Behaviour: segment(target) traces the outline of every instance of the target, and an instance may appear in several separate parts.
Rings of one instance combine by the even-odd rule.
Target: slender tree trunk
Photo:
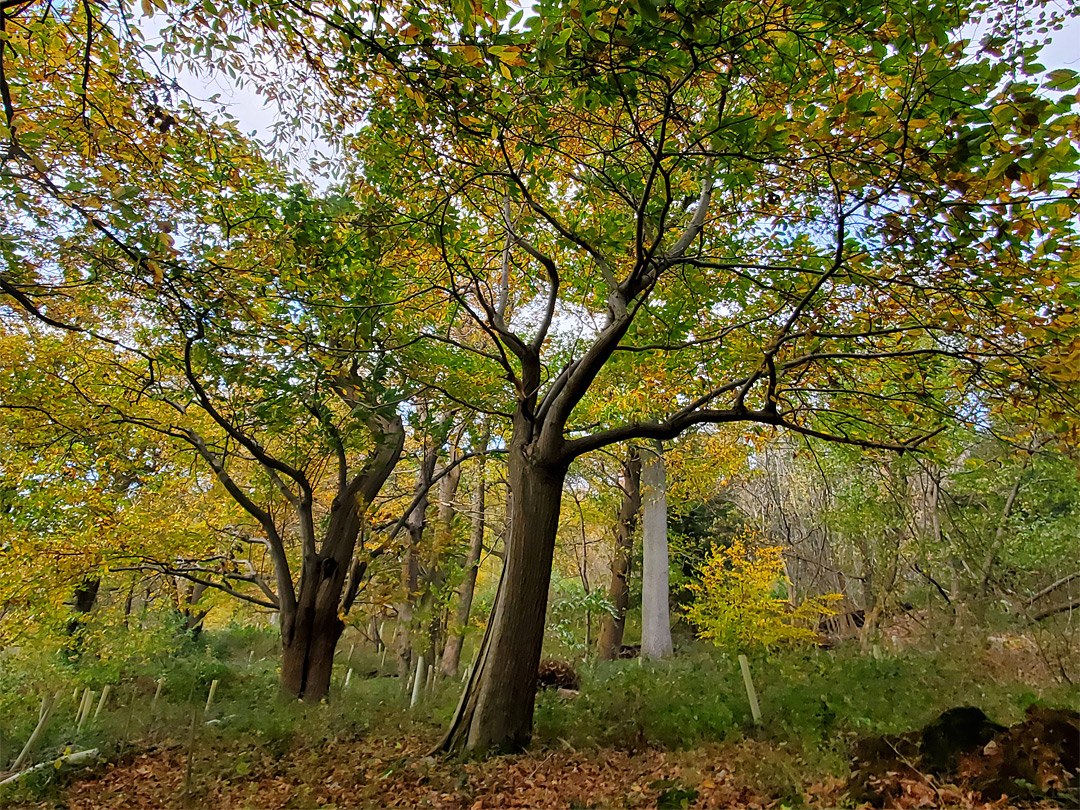
[[[431,484],[437,459],[437,445],[433,443],[425,451],[421,463],[414,492],[421,497],[407,517],[404,525],[409,538],[409,543],[402,560],[401,573],[402,598],[397,606],[398,624],[396,651],[398,675],[404,687],[411,673],[413,657],[412,634],[418,595],[420,591],[420,562],[421,546],[429,501],[426,494]]]
[[[611,580],[608,593],[609,599],[614,607],[615,615],[605,614],[602,618],[598,647],[598,653],[601,658],[613,660],[617,657],[622,646],[626,613],[629,601],[628,577],[633,546],[633,535],[641,505],[641,460],[636,448],[631,447],[624,463],[621,478],[622,500],[617,523],[615,527],[615,545],[611,568]]]
[[[402,600],[397,606],[397,626],[395,634],[397,666],[398,673],[403,689],[411,672],[412,660],[411,629],[414,611],[415,596],[419,588],[419,570],[414,549],[410,547],[405,552],[401,566],[401,576]]]
[[[643,492],[643,562],[642,597],[642,657],[647,658],[660,658],[671,654],[673,650],[670,628],[669,607],[669,569],[667,539],[666,475],[660,442],[647,454],[641,477]]]
[[[429,565],[428,588],[428,602],[431,608],[428,628],[429,644],[432,654],[431,661],[435,660],[441,652],[446,636],[446,610],[442,600],[442,593],[446,583],[446,574],[442,562],[455,546],[453,525],[456,514],[455,499],[461,475],[461,465],[454,467],[440,479],[435,529]],[[457,454],[456,450],[447,463],[453,463]]]
[[[988,550],[982,567],[979,590],[981,595],[985,596],[989,592],[990,580],[998,552],[1003,544],[1006,528],[1028,464],[1031,456],[1026,456],[1017,476],[1015,483],[1008,493],[995,533],[995,537]]]
[[[508,481],[510,489],[511,529],[506,546],[504,567],[494,608],[475,665],[450,728],[440,747],[443,751],[522,751],[531,739],[533,711],[554,549],[566,469],[562,466],[539,464],[527,454],[521,435],[530,432],[519,413],[515,423],[508,459]]]
[[[463,565],[464,575],[458,590],[458,603],[454,624],[454,631],[448,638],[441,664],[442,672],[449,677],[457,676],[465,632],[470,615],[480,559],[483,549],[486,504],[485,455],[479,455],[476,467],[476,481],[473,489],[471,506],[472,516],[469,549]],[[479,443],[486,453],[489,434],[486,423]]]
[[[438,460],[439,443],[429,439],[426,444],[418,475],[414,494],[420,498],[404,523],[409,536],[408,570],[403,570],[404,583],[406,587],[405,600],[408,623],[404,625],[407,631],[402,636],[402,644],[399,648],[399,674],[405,663],[406,676],[411,665],[412,655],[411,645],[413,632],[414,614],[419,599],[423,607],[431,607],[431,589],[423,587],[431,585],[438,559],[429,555],[421,572],[424,532],[427,525],[427,514],[429,503],[428,494]],[[431,662],[434,657],[434,649],[428,649],[426,658]],[[421,591],[426,592],[422,598]],[[421,584],[421,573],[424,580]]]

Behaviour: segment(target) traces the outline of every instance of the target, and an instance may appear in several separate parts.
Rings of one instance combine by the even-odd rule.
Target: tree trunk
[[[335,647],[345,627],[340,617],[341,598],[352,553],[350,548],[346,562],[324,553],[316,556],[313,561],[305,561],[301,568],[300,585],[295,612],[282,610],[281,621],[283,648],[281,683],[286,694],[312,703],[328,697]],[[338,536],[339,532],[355,534],[352,520],[334,515],[331,519],[324,548],[340,548],[342,541]]]
[[[511,511],[511,528],[506,547],[504,567],[494,608],[474,668],[450,728],[439,748],[449,752],[522,751],[531,739],[533,711],[554,550],[566,467],[557,465],[541,465],[528,455],[521,435],[530,433],[520,413],[516,419],[508,457],[509,507]]]
[[[397,668],[402,687],[404,688],[411,672],[412,664],[411,628],[413,619],[415,596],[419,587],[419,570],[415,552],[411,547],[406,549],[401,566],[401,586],[403,593],[402,601],[397,605],[397,625],[395,633]]]
[[[483,549],[486,504],[485,455],[479,455],[476,467],[476,479],[472,496],[472,519],[469,548],[463,567],[464,575],[458,590],[458,605],[455,617],[454,632],[449,636],[443,654],[441,669],[444,674],[452,677],[457,675],[466,627],[470,616],[480,559]],[[482,450],[486,453],[489,433],[485,423],[480,444]]]
[[[67,633],[72,636],[79,630],[88,615],[93,609],[99,590],[101,581],[99,577],[91,577],[83,580],[74,590],[72,607],[75,615],[67,622]]]
[[[633,535],[641,505],[641,460],[636,448],[631,447],[623,467],[621,479],[622,499],[618,520],[615,529],[615,544],[611,567],[611,579],[608,595],[615,612],[614,616],[607,614],[603,615],[598,645],[599,657],[609,660],[616,660],[622,646],[626,613],[629,601],[628,577],[633,546]]]
[[[338,603],[341,590],[341,585],[332,596],[333,584],[331,580],[319,590],[325,596],[311,600],[304,600],[305,590],[310,590],[316,584],[302,582],[300,603],[294,616],[281,616],[283,639],[281,681],[283,691],[290,696],[309,702],[317,702],[329,696],[335,647],[345,626],[338,616]]]
[[[1007,496],[995,533],[994,539],[987,552],[982,568],[979,589],[980,595],[985,596],[989,593],[991,577],[997,554],[1004,541],[1005,531],[1028,464],[1031,456],[1026,456],[1017,475],[1016,481]]]
[[[660,658],[672,653],[673,647],[671,638],[669,612],[669,570],[667,540],[666,476],[661,444],[657,442],[656,447],[647,454],[641,477],[643,491],[643,568],[642,591],[642,645],[641,654],[643,658]]]
[[[402,570],[403,600],[398,609],[402,630],[399,640],[398,655],[398,673],[407,679],[411,670],[412,658],[412,634],[418,598],[423,589],[420,581],[423,534],[427,524],[428,495],[438,458],[439,444],[433,440],[429,445],[425,439],[425,447],[418,474],[414,495],[418,497],[404,524],[409,537],[409,544]],[[430,557],[425,573],[429,583],[432,572]],[[433,660],[433,650],[428,653],[428,660]],[[426,602],[430,607],[430,598]]]
[[[284,603],[279,613],[282,638],[281,688],[284,694],[310,702],[318,702],[328,696],[336,646],[344,629],[342,600],[347,576],[353,565],[356,546],[364,515],[397,463],[404,445],[404,433],[400,418],[396,416],[381,421],[376,449],[369,457],[361,472],[348,482],[343,475],[331,507],[321,548],[316,550],[313,539],[305,544],[296,599],[292,604]],[[298,513],[311,527],[311,502],[309,498],[297,504]]]
[[[440,479],[435,528],[428,571],[428,602],[430,613],[428,629],[429,645],[432,656],[430,660],[435,661],[442,652],[446,636],[446,610],[442,600],[446,581],[446,573],[443,567],[443,561],[455,546],[453,523],[456,515],[455,499],[461,475],[461,467],[459,463]],[[456,462],[457,450],[448,459],[448,465]]]

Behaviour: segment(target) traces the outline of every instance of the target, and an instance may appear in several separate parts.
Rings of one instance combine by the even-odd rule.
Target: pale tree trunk
[[[415,596],[419,586],[418,564],[412,548],[406,548],[401,565],[401,582],[402,598],[397,607],[397,623],[395,633],[395,654],[397,661],[397,669],[403,688],[410,674],[412,661],[411,628],[413,617]]]
[[[405,520],[405,529],[410,540],[402,562],[402,600],[398,606],[399,630],[397,640],[398,673],[404,685],[410,673],[413,659],[412,638],[414,615],[420,590],[420,554],[428,504],[427,492],[430,487],[438,457],[438,446],[434,443],[425,449],[418,474],[415,490],[415,505]]]
[[[445,751],[521,751],[531,739],[533,709],[544,629],[553,556],[566,469],[563,465],[540,465],[529,455],[521,436],[532,432],[518,413],[509,449],[508,468],[510,531],[506,545],[504,567],[492,614],[474,667],[451,727],[439,748]]]
[[[641,460],[636,448],[631,447],[623,464],[620,485],[622,492],[621,506],[614,532],[615,540],[611,569],[611,578],[608,595],[615,612],[614,616],[607,614],[603,615],[598,645],[598,653],[601,658],[612,660],[618,657],[623,641],[625,617],[629,602],[628,580],[633,543],[633,536],[641,505]]]
[[[441,592],[446,583],[446,575],[441,563],[453,549],[455,544],[453,524],[456,515],[455,498],[461,475],[461,469],[456,452],[447,460],[451,466],[439,481],[439,491],[434,535],[428,567],[428,603],[431,609],[428,631],[431,660],[435,660],[442,649],[446,635],[446,611],[440,601]]]
[[[463,579],[458,590],[458,602],[453,631],[448,637],[441,663],[441,671],[450,677],[457,676],[466,627],[470,616],[479,564],[482,552],[485,527],[486,495],[485,466],[486,456],[481,454],[476,465],[476,480],[472,494],[471,509],[472,513],[469,549],[463,565]],[[480,442],[481,452],[486,452],[489,439],[489,430],[485,422]]]
[[[671,654],[673,650],[670,628],[669,607],[669,570],[667,538],[666,474],[661,446],[659,442],[646,452],[641,477],[643,493],[643,562],[642,585],[642,658],[661,658]]]

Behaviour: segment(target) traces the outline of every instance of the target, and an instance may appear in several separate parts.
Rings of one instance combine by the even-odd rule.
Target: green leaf
[[[643,19],[648,22],[654,24],[658,24],[660,20],[658,11],[656,5],[650,0],[634,0],[635,5]]]
[[[1067,69],[1057,69],[1047,73],[1047,78],[1051,81],[1046,85],[1050,90],[1066,91],[1070,90],[1080,84],[1080,74],[1073,70]]]

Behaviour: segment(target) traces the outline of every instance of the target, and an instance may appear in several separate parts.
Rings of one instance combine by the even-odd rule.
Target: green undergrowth
[[[992,719],[1005,724],[1019,721],[1028,705],[1076,706],[1078,691],[1057,685],[1024,683],[979,667],[979,650],[959,643],[924,652],[911,646],[899,654],[863,652],[856,643],[833,650],[792,650],[750,660],[764,721],[754,725],[737,660],[704,643],[686,641],[673,658],[659,662],[630,660],[577,662],[582,688],[575,697],[547,690],[538,696],[534,742],[538,748],[596,747],[685,749],[723,744],[733,751],[745,743],[754,747],[749,766],[763,783],[797,788],[801,780],[846,769],[848,743],[854,736],[901,732],[921,726],[947,708],[966,704],[981,707]],[[121,666],[51,664],[40,656],[7,656],[0,671],[0,770],[8,768],[36,724],[42,695],[60,692],[60,701],[29,762],[50,761],[73,749],[98,748],[107,761],[155,746],[187,746],[193,722],[200,742],[222,753],[221,768],[229,772],[247,760],[321,750],[335,740],[382,740],[392,744],[406,736],[434,742],[451,717],[462,687],[458,679],[441,681],[412,708],[391,662],[346,639],[338,658],[331,701],[313,705],[282,701],[278,689],[277,643],[271,630],[242,629],[204,633],[152,658],[127,661]],[[0,789],[0,805],[60,790],[67,775],[51,768],[14,788]],[[113,690],[100,715],[75,731],[76,690],[93,689],[98,697],[107,682]],[[204,706],[214,680],[218,682],[209,711]],[[347,688],[343,683],[349,667],[354,671]]]
[[[132,752],[162,746],[187,746],[194,723],[199,743],[235,755],[262,754],[278,757],[301,748],[315,749],[329,741],[377,735],[388,739],[400,734],[432,734],[437,727],[448,722],[460,690],[460,682],[439,682],[412,708],[389,658],[384,663],[381,657],[347,640],[340,646],[334,671],[331,699],[313,705],[280,698],[278,642],[273,630],[237,628],[180,640],[157,656],[126,661],[122,666],[105,666],[93,659],[76,662],[56,651],[7,655],[0,662],[0,774],[9,769],[37,723],[43,696],[61,695],[27,764],[53,761],[67,753],[96,747],[104,761],[120,759]],[[51,768],[0,790],[0,806],[37,797],[64,780],[64,771]],[[93,709],[80,730],[74,721],[85,689],[93,689]],[[97,703],[106,684],[112,687],[106,703],[97,715]],[[207,710],[207,697],[215,680],[214,697]],[[354,670],[347,687],[344,683],[348,669]]]
[[[852,736],[902,732],[921,726],[945,709],[961,705],[975,705],[1004,725],[1021,719],[1026,708],[1036,702],[1065,706],[1076,705],[1078,690],[1054,685],[1035,686],[1016,680],[1002,680],[971,665],[976,656],[969,649],[945,648],[926,653],[909,647],[900,654],[866,654],[855,644],[830,651],[815,649],[791,650],[751,660],[751,670],[762,713],[762,724],[755,726],[737,659],[701,643],[690,643],[671,659],[657,662],[599,661],[581,665],[582,687],[577,697],[564,697],[553,691],[540,694],[536,716],[536,738],[548,744],[566,743],[575,747],[593,746],[687,748],[707,742],[728,741],[747,735],[777,743],[791,743],[831,760]]]

